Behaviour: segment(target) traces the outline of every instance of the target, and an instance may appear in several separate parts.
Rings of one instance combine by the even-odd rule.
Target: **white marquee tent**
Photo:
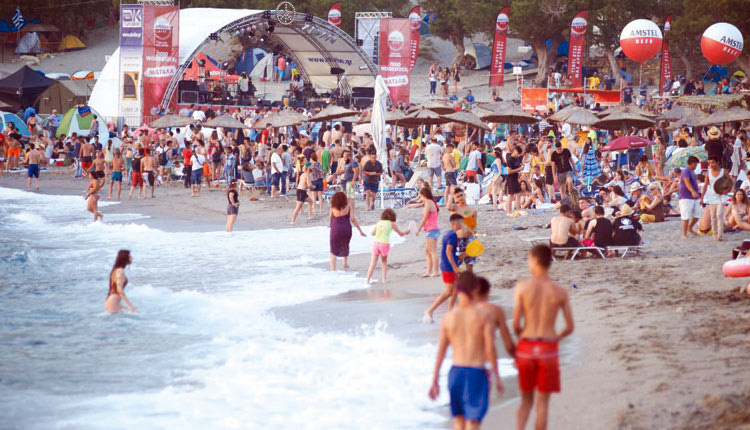
[[[349,85],[353,87],[373,87],[377,71],[363,52],[342,36],[320,41],[327,52],[322,52],[308,40],[316,32],[342,35],[341,31],[326,22],[316,18],[315,26],[304,22],[304,15],[299,13],[297,19],[290,25],[276,24],[273,37],[298,60],[298,66],[315,87],[321,89],[331,89],[337,86],[337,77],[330,74],[332,62],[344,70]],[[180,10],[179,51],[179,63],[183,64],[199,53],[198,48],[204,49],[222,41],[205,43],[211,33],[217,32],[225,26],[251,15],[260,15],[265,11],[242,9],[224,9],[190,8]],[[116,117],[118,113],[119,59],[119,47],[112,55],[103,69],[89,100],[89,105],[106,117]]]

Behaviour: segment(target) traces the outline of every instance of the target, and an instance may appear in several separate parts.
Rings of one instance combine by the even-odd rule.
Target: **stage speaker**
[[[183,80],[178,82],[178,90],[179,92],[186,91],[197,91],[199,90],[197,81],[189,80]]]
[[[198,103],[198,91],[188,91],[184,90],[179,92],[180,95],[179,100],[180,103],[189,104],[194,104]]]
[[[353,87],[352,90],[352,96],[355,98],[374,98],[374,87]]]
[[[355,108],[360,109],[364,109],[368,108],[373,105],[374,99],[374,97],[354,97],[353,99]]]

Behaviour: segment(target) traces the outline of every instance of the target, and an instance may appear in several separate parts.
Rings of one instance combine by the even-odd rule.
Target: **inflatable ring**
[[[722,268],[723,274],[728,277],[750,277],[750,258],[739,258],[741,259],[732,260],[725,262]]]

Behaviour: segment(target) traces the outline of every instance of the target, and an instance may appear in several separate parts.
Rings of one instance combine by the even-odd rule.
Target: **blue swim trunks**
[[[122,172],[111,172],[111,181],[114,182],[122,182],[123,176],[122,177]]]
[[[37,164],[29,164],[28,166],[27,177],[30,178],[34,177],[35,178],[39,178],[39,165]]]
[[[472,421],[481,421],[484,417],[488,409],[489,401],[489,383],[486,370],[483,368],[452,366],[449,372],[448,379],[448,386],[450,397],[450,401],[451,411],[453,416],[463,416],[465,420]]]

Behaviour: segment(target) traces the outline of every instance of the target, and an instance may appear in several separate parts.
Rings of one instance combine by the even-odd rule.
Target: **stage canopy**
[[[245,39],[241,31],[255,25],[259,27],[265,25],[269,19],[273,20],[274,30],[266,43],[257,47],[265,49],[280,47],[281,51],[294,59],[304,80],[319,89],[329,90],[337,87],[337,77],[331,74],[331,68],[343,68],[344,85],[351,87],[372,87],[378,71],[376,66],[350,36],[327,21],[307,14],[295,13],[291,23],[283,24],[276,16],[275,11],[235,9],[191,8],[180,10],[179,49],[179,62],[182,66],[173,78],[165,98],[169,98],[175,92],[177,83],[190,62],[202,52],[222,62],[229,59],[220,57],[234,52],[233,46]],[[104,67],[90,98],[89,105],[106,117],[117,117],[119,61],[119,47]],[[212,41],[211,35],[219,36]]]

